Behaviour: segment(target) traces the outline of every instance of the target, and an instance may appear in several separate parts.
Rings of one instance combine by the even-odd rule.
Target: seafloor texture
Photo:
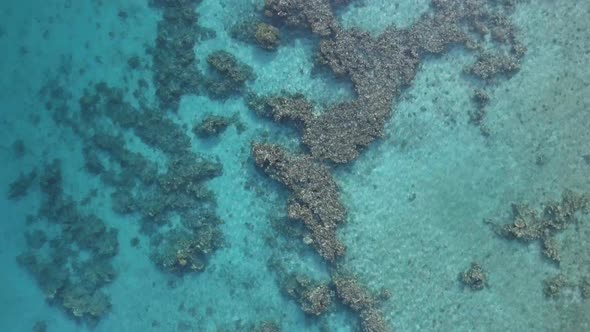
[[[126,1],[6,0],[0,4],[0,79],[2,191],[0,202],[5,215],[0,230],[0,331],[363,331],[590,331],[590,2],[579,0],[130,0]]]

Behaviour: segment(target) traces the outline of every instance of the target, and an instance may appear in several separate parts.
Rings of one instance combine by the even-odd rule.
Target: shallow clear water
[[[142,1],[4,0],[0,6],[0,78],[1,142],[0,202],[4,215],[0,231],[0,330],[11,331],[373,331],[362,314],[377,311],[389,331],[590,331],[590,220],[586,207],[558,206],[567,215],[559,228],[541,210],[571,191],[582,197],[590,192],[590,1],[452,1],[492,7],[503,13],[525,55],[518,55],[518,70],[505,69],[487,79],[468,74],[468,69],[484,51],[516,53],[512,44],[496,41],[488,30],[481,39],[469,26],[466,33],[480,42],[479,48],[466,47],[464,41],[450,41],[441,52],[420,51],[412,68],[414,76],[390,91],[384,123],[368,142],[353,146],[359,154],[341,163],[314,153],[314,147],[345,131],[320,128],[320,142],[312,142],[304,135],[335,105],[350,101],[362,112],[369,111],[358,86],[379,92],[388,79],[366,83],[363,69],[353,68],[338,75],[328,66],[318,64],[317,51],[323,40],[337,40],[336,31],[367,30],[366,40],[387,34],[395,25],[398,37],[438,10],[428,0],[317,1],[293,1],[305,5],[331,3],[332,34],[323,35],[304,25],[288,25],[283,18],[263,16],[264,0]],[[287,214],[293,198],[325,221],[321,216],[327,195],[333,193],[346,212],[335,234],[347,251],[334,261],[323,258],[311,226]],[[307,120],[274,121],[253,111],[252,95],[302,94],[312,104]],[[276,143],[309,162],[293,163],[294,182],[256,163],[254,142]],[[281,38],[275,50],[264,50],[260,41],[235,38],[235,26],[251,18],[277,26]],[[540,230],[531,240],[506,233],[505,224],[521,226],[512,214],[512,204],[527,204],[542,217],[524,220]],[[360,310],[346,300],[336,278],[351,275],[373,300]],[[309,312],[302,298],[321,284],[331,303],[317,315]],[[211,56],[225,50],[236,60],[238,73],[216,72]],[[206,135],[192,129],[214,115],[223,117],[227,127]],[[474,261],[486,274],[481,289],[463,277]],[[394,59],[397,49],[367,49],[377,52],[376,64]],[[215,95],[213,82],[232,85],[227,95]],[[194,61],[182,62],[173,56],[180,49]],[[474,90],[485,92],[488,101],[474,100]],[[172,105],[163,103],[161,94],[177,96]],[[547,247],[558,248],[559,260],[549,257]],[[306,194],[327,188],[336,187],[306,200]],[[172,48],[163,49],[157,38],[167,38]],[[167,65],[177,69],[159,81]],[[184,34],[193,44],[174,44]],[[188,15],[183,19],[166,18],[166,13]],[[344,120],[359,123],[359,132],[370,122]],[[230,80],[249,71],[252,77]]]

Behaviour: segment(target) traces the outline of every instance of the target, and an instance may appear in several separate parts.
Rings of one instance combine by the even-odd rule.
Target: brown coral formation
[[[357,158],[363,149],[376,139],[383,136],[384,127],[391,115],[393,102],[412,81],[423,58],[429,54],[441,54],[454,45],[460,45],[479,54],[478,60],[466,71],[485,80],[491,80],[499,74],[511,74],[517,71],[525,49],[516,38],[515,29],[507,17],[513,6],[509,3],[481,0],[432,0],[430,11],[424,14],[409,28],[401,29],[391,26],[379,35],[373,36],[356,28],[344,29],[334,17],[334,6],[346,4],[350,1],[312,0],[265,0],[264,13],[274,24],[306,29],[321,39],[316,58],[317,64],[329,68],[335,75],[351,82],[355,93],[355,100],[331,105],[318,112],[314,112],[313,105],[301,95],[280,95],[250,98],[249,106],[256,112],[280,122],[291,122],[300,131],[301,139],[309,154],[290,155],[277,146],[254,144],[252,150],[256,165],[271,177],[285,185],[292,193],[288,209],[289,217],[302,220],[311,236],[305,238],[329,263],[342,254],[344,246],[337,242],[335,229],[344,216],[344,209],[337,201],[336,189],[329,177],[329,170],[318,163],[325,161],[337,164],[347,163]],[[360,314],[363,331],[383,331],[388,330],[371,298],[351,279],[334,277],[338,298]],[[476,287],[485,284],[485,275],[471,272],[469,281]],[[486,44],[489,36],[497,44],[490,49],[498,49],[492,54]],[[485,113],[475,114],[479,124]],[[322,174],[319,181],[315,180],[316,174]],[[330,195],[324,195],[327,189]]]
[[[498,233],[507,238],[514,239],[525,242],[536,241],[541,241],[543,246],[543,253],[550,259],[559,263],[559,253],[554,236],[576,221],[576,214],[579,212],[587,212],[590,207],[590,199],[587,195],[579,194],[569,191],[565,191],[560,202],[549,202],[545,204],[541,214],[525,205],[520,205],[514,204],[512,207],[512,221],[498,229]]]
[[[332,281],[336,289],[336,293],[341,302],[352,310],[358,313],[361,319],[361,331],[366,332],[384,332],[388,331],[387,325],[380,311],[377,306],[378,302],[365,288],[360,285],[356,279],[348,276],[341,275],[337,275],[332,278]]]
[[[195,125],[192,130],[195,135],[201,138],[208,138],[212,137],[217,136],[226,130],[227,128],[232,122],[230,118],[219,116],[213,115],[209,115],[200,122]]]
[[[254,36],[257,44],[262,48],[270,51],[275,50],[278,48],[280,41],[279,32],[278,28],[266,23],[261,22],[256,25]]]
[[[152,260],[161,268],[165,271],[177,273],[194,272],[199,272],[205,269],[207,255],[220,245],[221,233],[215,227],[203,227],[192,230],[181,229],[174,229],[162,235],[162,243],[158,245],[158,249],[152,253]]]
[[[249,18],[233,26],[230,31],[230,36],[237,40],[248,43],[253,44],[266,51],[276,51],[280,45],[281,40],[280,37],[280,30],[275,25],[268,23],[256,18]]]
[[[561,201],[547,201],[540,212],[525,205],[513,204],[512,209],[512,220],[508,223],[501,226],[494,225],[496,233],[508,239],[516,240],[526,243],[535,241],[541,244],[542,252],[544,256],[557,264],[561,272],[557,275],[544,281],[544,293],[549,298],[555,298],[559,296],[561,289],[565,287],[572,288],[578,287],[583,297],[588,296],[588,280],[585,276],[588,272],[585,262],[579,252],[587,252],[584,240],[577,244],[573,252],[570,245],[563,247],[565,251],[563,257],[560,248],[560,243],[564,243],[558,235],[562,232],[579,231],[581,227],[588,226],[581,223],[583,215],[590,213],[590,196],[566,190],[562,195]],[[576,229],[570,229],[574,224]]]
[[[198,92],[202,75],[196,68],[197,61],[193,50],[198,40],[209,38],[214,35],[213,31],[201,27],[198,23],[198,16],[195,10],[198,0],[151,0],[149,5],[162,10],[162,20],[158,23],[155,47],[152,52],[153,57],[154,83],[159,101],[162,108],[176,110],[182,95],[189,94],[194,94]]]
[[[50,236],[40,229],[36,229],[26,234],[28,249],[17,257],[17,262],[32,274],[50,302],[55,303],[73,317],[93,326],[111,310],[110,298],[102,289],[115,278],[116,274],[112,265],[112,259],[118,251],[117,230],[108,227],[98,216],[81,212],[79,203],[66,196],[62,188],[63,178],[59,159],[46,165],[40,177],[40,185],[43,196],[43,202],[39,210],[39,217],[58,229],[58,234]]]
[[[543,290],[545,295],[550,298],[557,298],[562,290],[567,284],[566,279],[564,275],[560,273],[552,277],[550,277],[544,280],[544,286]]]
[[[509,75],[513,74],[520,69],[519,59],[515,56],[502,54],[494,54],[484,53],[478,57],[475,63],[467,69],[469,73],[487,81],[501,73]]]
[[[136,214],[141,222],[141,231],[150,236],[151,258],[156,265],[166,272],[183,273],[203,270],[208,258],[223,243],[219,226],[221,222],[215,212],[215,198],[206,185],[207,180],[221,175],[222,169],[219,162],[204,158],[191,151],[190,138],[184,129],[164,113],[153,110],[144,105],[142,109],[137,109],[124,100],[122,90],[110,87],[104,83],[99,83],[85,91],[79,101],[81,121],[75,121],[73,115],[63,114],[55,118],[58,123],[69,127],[81,138],[86,167],[91,174],[99,176],[104,183],[114,189],[111,195],[112,208],[115,212],[123,214]],[[160,152],[166,157],[164,165],[159,165],[141,153],[130,151],[123,134],[127,132],[134,135],[145,144]],[[40,181],[42,187],[52,188],[51,177],[43,176]],[[171,218],[175,218],[180,222],[172,225]],[[164,230],[163,225],[171,226]]]
[[[336,232],[337,226],[344,221],[345,209],[339,199],[338,189],[327,167],[314,161],[312,157],[305,155],[295,155],[287,152],[282,148],[276,145],[254,144],[251,149],[256,165],[272,178],[286,186],[292,193],[288,207],[288,214],[290,218],[302,221],[309,232],[309,236],[306,241],[313,247],[328,261],[333,262],[344,253],[346,247],[337,239]]]
[[[487,282],[487,276],[485,272],[479,263],[472,262],[470,268],[460,274],[460,279],[463,284],[468,287],[472,290],[476,291],[481,290],[486,286]]]
[[[258,115],[270,118],[277,122],[289,122],[294,124],[298,129],[302,129],[313,120],[313,106],[302,94],[269,96],[263,97],[250,94],[248,97],[248,107]]]
[[[321,37],[318,55],[318,63],[329,67],[335,74],[351,81],[357,96],[356,101],[332,105],[304,125],[302,139],[314,157],[343,164],[356,158],[361,150],[374,140],[383,135],[383,127],[391,115],[392,103],[406,85],[410,84],[424,55],[429,53],[440,54],[454,44],[462,44],[471,49],[477,49],[486,35],[492,33],[498,42],[513,48],[511,54],[482,55],[469,72],[488,80],[500,73],[510,73],[518,69],[518,62],[523,54],[522,46],[516,39],[514,29],[506,16],[507,9],[492,2],[479,0],[461,1],[433,1],[431,12],[425,14],[409,29],[388,28],[385,32],[375,37],[366,32],[355,29],[343,30],[333,16],[331,2],[326,0],[308,1],[279,1],[267,0],[264,13],[291,26],[305,27]],[[469,31],[476,31],[478,39],[473,38]]]
[[[220,50],[212,53],[207,57],[207,62],[209,66],[213,71],[213,75],[205,80],[205,86],[211,97],[217,99],[225,99],[232,95],[241,91],[244,87],[246,82],[256,79],[256,77],[251,67],[240,61],[232,54],[226,51]]]
[[[327,0],[265,0],[264,14],[268,17],[279,20],[291,27],[306,28],[310,29],[313,33],[322,36],[329,36],[338,25],[334,17],[331,1]]]
[[[298,275],[291,277],[285,289],[288,295],[297,300],[304,312],[310,315],[317,316],[321,315],[328,309],[332,302],[334,296],[333,292],[327,283],[322,283],[314,282],[305,276]]]

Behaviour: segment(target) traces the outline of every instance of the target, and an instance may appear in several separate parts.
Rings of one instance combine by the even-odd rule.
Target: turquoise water
[[[405,0],[297,1],[228,0],[28,1],[4,0],[0,6],[2,163],[0,203],[4,212],[0,245],[0,330],[7,331],[590,331],[590,222],[586,195],[590,195],[590,1]],[[538,216],[513,214],[512,204],[527,204]],[[485,280],[468,278],[472,261],[482,267]],[[506,62],[484,63],[485,54],[507,55]],[[299,93],[301,104],[288,103]],[[219,54],[230,55],[216,64]],[[287,99],[258,98],[281,95]]]

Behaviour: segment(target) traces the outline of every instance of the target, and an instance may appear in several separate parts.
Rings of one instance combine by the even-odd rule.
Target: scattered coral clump
[[[266,51],[274,51],[279,47],[280,41],[280,32],[278,28],[271,24],[266,23],[256,19],[248,19],[235,25],[231,28],[230,33],[231,37],[238,40],[256,45]]]
[[[150,237],[151,258],[158,267],[167,272],[176,272],[180,273],[204,270],[208,256],[221,246],[220,220],[215,213],[215,197],[205,184],[209,180],[222,174],[222,168],[219,162],[196,154],[191,151],[191,140],[186,130],[165,113],[151,109],[147,106],[137,109],[124,100],[122,90],[110,87],[104,83],[98,83],[86,90],[79,100],[81,121],[73,121],[73,115],[63,114],[59,117],[60,124],[69,126],[82,139],[86,169],[93,175],[98,175],[105,185],[112,187],[111,200],[113,210],[118,213],[139,217],[142,232]],[[166,161],[162,164],[157,163],[144,154],[128,149],[124,134],[132,134],[144,143],[163,154]],[[71,238],[75,238],[78,233],[95,233],[100,230],[73,228]],[[103,250],[108,250],[109,239],[103,239]],[[42,186],[52,178],[42,177],[40,181]]]
[[[566,277],[561,273],[546,279],[545,278],[543,291],[545,295],[550,298],[554,298],[558,297],[561,291],[567,284]]]
[[[117,276],[111,261],[118,251],[117,231],[106,226],[103,220],[94,215],[82,213],[79,209],[79,203],[66,196],[62,188],[63,179],[59,160],[55,160],[47,165],[40,176],[40,187],[45,199],[39,210],[39,216],[46,220],[49,224],[58,226],[59,232],[51,237],[38,228],[26,234],[28,250],[17,257],[17,261],[34,276],[49,301],[57,304],[73,317],[93,326],[111,310],[110,298],[102,289]]]
[[[193,133],[197,136],[201,138],[207,138],[217,136],[226,130],[231,123],[232,123],[232,119],[225,117],[213,115],[209,115],[203,119],[200,123],[196,124],[193,128]]]
[[[560,233],[567,231],[576,231],[581,225],[582,216],[590,214],[590,197],[586,194],[581,194],[566,190],[562,195],[561,201],[554,201],[546,202],[540,212],[522,204],[512,204],[512,221],[503,225],[493,225],[496,233],[505,238],[527,243],[535,241],[540,243],[543,255],[548,259],[557,264],[561,271],[558,275],[544,280],[544,293],[549,298],[558,298],[561,289],[565,287],[572,288],[578,287],[583,297],[589,295],[587,281],[584,277],[588,270],[585,264],[586,260],[579,253],[588,251],[583,240],[572,249],[572,244],[567,244],[570,250],[567,257],[562,257],[560,245],[564,241],[558,241]],[[566,260],[565,267],[562,260]],[[576,230],[569,227],[575,226]]]
[[[281,330],[279,326],[279,325],[272,321],[266,321],[257,326],[252,327],[249,332],[280,332]]]
[[[205,85],[211,97],[218,99],[225,99],[232,95],[241,91],[244,87],[246,82],[256,79],[256,77],[251,67],[244,63],[236,59],[234,55],[226,51],[221,50],[211,53],[207,58],[207,62],[212,71],[212,76],[207,78]]]
[[[460,279],[463,284],[471,289],[476,291],[481,290],[486,286],[487,282],[487,276],[481,265],[475,262],[472,262],[470,268],[460,274]]]
[[[541,241],[543,248],[543,252],[546,257],[556,262],[560,260],[559,251],[554,236],[576,221],[577,212],[587,212],[590,207],[590,200],[588,196],[579,194],[569,191],[565,191],[560,202],[549,202],[545,204],[541,214],[525,205],[520,205],[514,204],[512,207],[512,221],[497,229],[498,233],[507,238],[514,239],[525,242],[536,241]]]
[[[258,45],[262,48],[266,50],[276,50],[278,47],[280,42],[279,31],[276,27],[266,23],[258,23],[255,30],[254,37]]]
[[[332,6],[329,0],[310,1],[304,0],[283,1],[279,0],[265,0],[264,15],[270,18],[279,20],[291,27],[305,28],[309,29],[315,34],[322,36],[327,36],[331,34],[337,24],[333,14]]]
[[[216,249],[221,246],[221,233],[216,228],[210,227],[204,227],[191,230],[182,229],[174,229],[166,233],[162,233],[162,241],[152,253],[151,259],[161,268],[166,271],[175,273],[190,272],[200,272],[206,267],[206,256]]]

